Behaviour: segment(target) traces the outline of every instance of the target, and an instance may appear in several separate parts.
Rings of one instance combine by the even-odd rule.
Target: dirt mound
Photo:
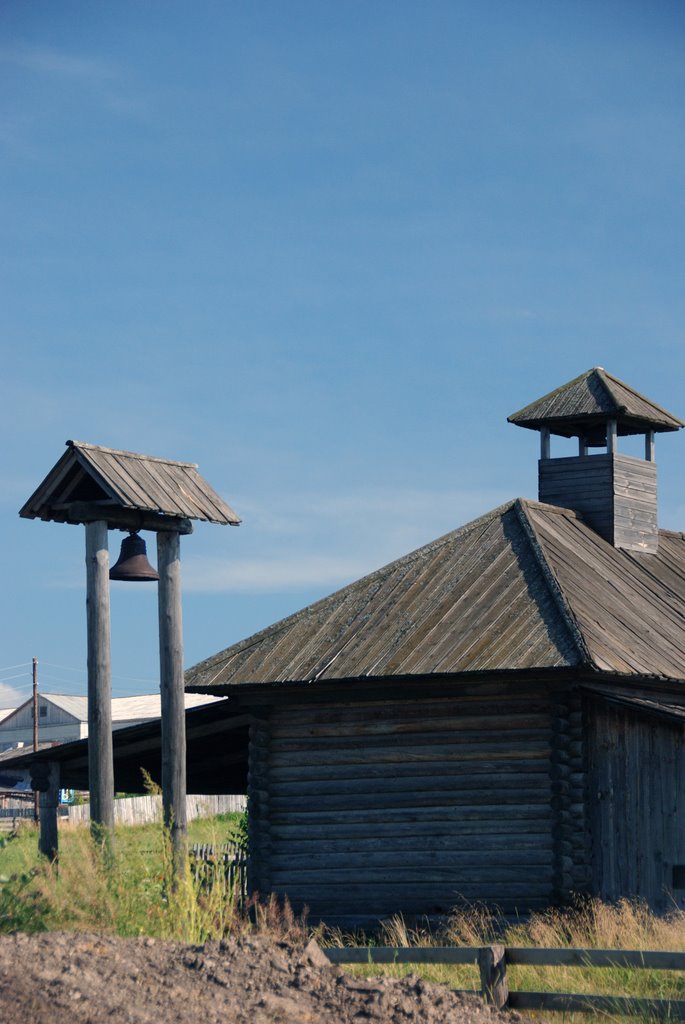
[[[475,998],[462,997],[444,987],[410,976],[400,979],[365,980],[345,974],[340,968],[329,965],[314,942],[304,949],[258,937],[193,946],[150,939],[132,939],[84,934],[50,933],[29,936],[22,934],[0,936],[0,1020],[5,1024],[155,1024],[326,1024],[374,1024],[482,1024],[524,1020],[519,1014],[497,1014]]]

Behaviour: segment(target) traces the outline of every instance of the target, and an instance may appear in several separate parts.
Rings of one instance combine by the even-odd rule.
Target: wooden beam
[[[160,533],[157,536],[159,582],[158,586],[159,620],[162,764],[162,786],[164,821],[171,834],[174,866],[177,879],[183,870],[187,849],[186,792],[186,748],[180,559],[180,538],[178,533]]]
[[[56,861],[58,857],[58,832],[57,809],[59,804],[60,770],[59,763],[52,761],[47,765],[48,771],[46,779],[47,787],[40,791],[40,818],[39,851],[51,861]]]
[[[88,717],[88,740],[89,784],[91,808],[91,828],[94,838],[110,847],[113,841],[114,811],[113,755],[111,709],[111,664],[110,631],[109,569],[107,523],[103,520],[86,523],[87,617]]]
[[[89,502],[75,502],[54,506],[55,511],[63,511],[67,519],[73,523],[89,523],[104,520],[109,528],[134,531],[167,532],[184,535],[192,534],[193,528],[192,522],[187,518],[166,516],[155,512],[126,508],[105,503]]]

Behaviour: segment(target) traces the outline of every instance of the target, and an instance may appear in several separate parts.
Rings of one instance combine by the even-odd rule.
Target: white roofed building
[[[88,736],[87,696],[46,693],[40,693],[38,697],[39,713],[39,743],[60,743],[84,738]],[[0,752],[24,746],[29,747],[33,742],[33,701],[30,697],[26,702],[14,710],[0,711]],[[112,698],[112,719],[113,729],[139,724],[161,716],[161,697],[157,694]],[[220,698],[199,694],[185,694],[186,709],[209,703]]]

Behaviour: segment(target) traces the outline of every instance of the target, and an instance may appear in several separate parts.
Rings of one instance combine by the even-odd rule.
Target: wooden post
[[[610,454],[617,454],[617,421],[614,419],[610,419],[607,424],[607,452]]]
[[[579,446],[579,456],[584,457],[588,455],[588,446],[587,442],[584,438],[580,437],[578,438]]]
[[[540,432],[541,442],[541,451],[540,458],[543,460],[550,459],[551,448],[550,443],[550,429],[546,427],[543,427]]]
[[[40,807],[39,851],[53,862],[58,858],[58,839],[57,810],[59,802],[60,774],[60,768],[58,762],[38,762],[31,765],[31,786],[39,797]]]
[[[498,944],[480,948],[478,957],[481,985],[481,993],[485,1001],[499,1010],[504,1008],[508,1004],[509,995],[508,982],[506,972],[505,946]]]
[[[91,832],[96,840],[105,844],[110,855],[113,849],[114,802],[113,755],[111,710],[111,662],[110,639],[109,562],[106,521],[86,523],[87,613],[88,718],[88,753],[91,818]]]
[[[162,771],[162,788],[164,821],[171,834],[174,869],[177,879],[184,869],[187,851],[186,796],[186,749],[180,559],[180,537],[178,533],[161,533],[157,534],[158,569],[159,577],[158,591],[159,615]]]
[[[645,437],[645,460],[651,462],[655,461],[655,432],[652,430],[646,432]]]
[[[37,678],[37,659],[33,656],[32,663],[32,689],[33,699],[32,703],[33,709],[33,748],[35,754],[38,751],[39,741],[38,723],[39,713],[39,708]],[[34,791],[34,820],[37,825],[39,822],[39,796],[38,791]]]

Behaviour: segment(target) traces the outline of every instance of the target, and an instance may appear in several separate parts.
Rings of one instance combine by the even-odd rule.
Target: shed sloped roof
[[[186,686],[219,694],[234,685],[410,676],[578,667],[606,673],[685,680],[685,540],[682,535],[660,530],[659,554],[653,555],[618,550],[599,536],[573,511],[517,499],[204,661],[186,672]]]
[[[107,448],[79,441],[68,441],[66,451],[20,511],[22,517],[63,521],[68,517],[64,507],[71,502],[109,500],[120,508],[142,510],[165,515],[225,524],[237,525],[241,520],[198,472],[195,464]]]
[[[599,366],[589,370],[508,417],[509,422],[533,429],[547,426],[555,433],[567,436],[582,435],[595,420],[605,422],[609,417],[618,420],[618,430],[620,434],[641,433],[648,429],[659,431],[678,430],[685,423]]]

